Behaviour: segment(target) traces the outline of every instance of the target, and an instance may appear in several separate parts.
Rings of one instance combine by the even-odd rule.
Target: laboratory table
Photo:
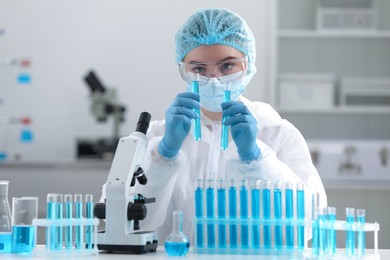
[[[192,249],[185,257],[171,257],[167,255],[163,247],[159,247],[155,253],[150,253],[138,255],[126,254],[118,254],[100,253],[93,255],[80,256],[72,255],[53,255],[49,256],[37,255],[25,255],[19,254],[0,255],[1,259],[66,259],[89,259],[91,260],[96,259],[103,260],[120,259],[155,260],[191,259],[203,260],[219,260],[222,258],[225,260],[249,259],[247,260],[283,259],[287,260],[294,259],[302,259],[302,257],[280,256],[258,255],[230,255],[208,254],[198,254],[192,253]],[[376,259],[374,260],[380,259],[384,260],[390,259],[390,249],[383,249],[379,250],[379,256],[371,254],[373,251],[367,248],[367,253],[369,253],[366,257],[362,258],[353,258],[356,259]],[[346,257],[337,257],[337,259],[349,259]]]

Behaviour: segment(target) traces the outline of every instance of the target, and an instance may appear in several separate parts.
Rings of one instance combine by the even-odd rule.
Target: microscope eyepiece
[[[147,112],[142,112],[140,115],[139,119],[137,123],[136,131],[138,132],[142,132],[142,133],[146,134],[146,133],[148,129],[151,118],[151,115]]]

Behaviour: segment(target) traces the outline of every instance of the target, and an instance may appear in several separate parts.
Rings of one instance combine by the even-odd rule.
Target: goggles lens
[[[189,84],[193,81],[199,81],[200,86],[208,84],[209,79],[213,77],[217,78],[222,83],[229,83],[238,80],[243,77],[247,67],[247,57],[236,59],[230,59],[214,62],[180,62],[179,67],[182,78]]]

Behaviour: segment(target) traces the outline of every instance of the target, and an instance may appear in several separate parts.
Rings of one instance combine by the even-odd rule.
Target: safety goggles
[[[202,86],[206,85],[209,82],[210,78],[214,78],[218,79],[221,83],[226,84],[234,82],[243,78],[245,74],[247,67],[248,62],[246,55],[244,57],[236,59],[225,59],[220,61],[202,62],[180,62],[179,67],[180,73],[182,77],[187,83],[191,84],[192,81],[199,81],[199,85]]]

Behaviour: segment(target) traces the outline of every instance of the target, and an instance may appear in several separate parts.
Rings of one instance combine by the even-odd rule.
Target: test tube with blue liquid
[[[237,219],[237,192],[236,183],[234,179],[233,178],[230,182],[228,194],[229,196],[229,218],[235,220]],[[235,224],[230,224],[230,247],[233,248],[237,248],[238,242],[238,234],[237,225]]]
[[[300,220],[304,220],[305,218],[305,197],[304,184],[300,182],[297,185],[296,194],[297,192],[297,219]],[[298,249],[302,250],[305,246],[305,229],[304,225],[298,225],[297,237],[298,243]]]
[[[328,221],[329,225],[328,234],[328,245],[329,255],[334,255],[336,252],[336,231],[334,228],[335,223],[336,219],[336,208],[334,207],[328,207],[327,209]]]
[[[282,218],[282,183],[279,181],[275,182],[274,183],[274,216],[275,220],[281,220]],[[275,229],[274,227],[275,232],[274,236],[275,240],[275,249],[282,249],[283,245],[283,241],[282,226],[280,225],[275,225]]]
[[[57,227],[53,226],[54,225],[49,225],[46,229],[46,249],[51,250],[55,250],[56,248],[56,242],[57,234],[56,236]],[[49,222],[56,219],[56,194],[52,193],[48,193],[50,194],[47,194],[47,219]]]
[[[203,199],[203,189],[204,187],[202,179],[198,179],[196,180],[195,201],[195,210],[196,218],[200,219],[203,218],[203,204],[204,206]],[[198,223],[196,227],[197,231],[196,236],[196,244],[198,248],[203,248],[204,244],[204,239],[203,224]]]
[[[201,124],[200,109],[197,109],[193,110],[197,113],[198,117],[195,119],[193,121],[194,130],[193,131],[195,140],[198,141],[201,139]],[[199,74],[194,74],[194,77],[192,81],[192,92],[195,93],[199,94]]]
[[[251,199],[252,217],[255,221],[260,219],[260,189],[261,181],[252,181],[250,182],[251,192]],[[252,244],[253,248],[260,248],[260,225],[255,223],[254,223],[252,227]]]
[[[83,202],[82,195],[80,194],[76,194],[74,195],[75,207],[75,219],[81,220],[83,217]],[[78,249],[83,249],[83,234],[84,230],[83,229],[83,225],[76,225],[75,228],[75,248]]]
[[[248,219],[248,191],[248,184],[247,180],[243,180],[241,181],[240,190],[240,215],[242,220],[247,221]],[[242,225],[241,223],[241,244],[242,248],[249,248],[249,227],[247,223],[243,223]]]
[[[292,221],[294,217],[293,196],[293,184],[290,182],[286,182],[285,187],[285,198],[286,216],[286,220]],[[293,249],[294,247],[294,226],[292,225],[286,225],[286,245],[287,249]]]
[[[271,208],[270,204],[271,198],[270,190],[271,186],[271,181],[267,180],[263,180],[265,181],[262,181],[262,192],[263,212],[263,219],[266,220],[270,220],[271,216]],[[264,240],[263,238],[264,248],[266,249],[270,249],[271,247],[271,228],[269,224],[264,224],[263,228],[263,232]]]
[[[206,210],[207,218],[209,219],[213,219],[215,215],[214,214],[214,180],[208,178],[207,182],[208,186],[206,190]],[[207,224],[207,244],[209,248],[215,248],[215,231],[214,224]]]
[[[355,220],[355,209],[353,208],[346,208],[346,251],[348,256],[353,256],[355,252],[355,234],[353,228],[353,227]]]
[[[364,209],[358,209],[357,211],[358,229],[358,255],[360,256],[364,256],[365,254],[365,230],[364,232],[366,214]]]
[[[228,147],[228,140],[229,130],[229,126],[225,126],[225,121],[229,118],[226,116],[225,115],[222,119],[222,123],[221,140],[221,149],[225,151]],[[231,87],[231,83],[227,84],[225,84],[224,97],[224,102],[230,101],[230,97],[231,91],[230,92]]]
[[[86,249],[92,249],[93,247],[93,225],[86,225],[85,230],[85,245]],[[86,213],[85,215],[87,220],[93,219],[93,207],[94,209],[93,202],[93,196],[92,194],[88,194],[85,196],[86,206]]]
[[[55,219],[58,220],[62,220],[63,218],[63,195],[61,194],[56,194],[56,205],[55,203],[56,211],[56,215]],[[55,249],[58,250],[62,250],[63,234],[63,229],[62,225],[58,225],[56,228],[56,234]]]
[[[318,211],[318,218],[319,236],[318,234],[319,240],[319,255],[323,255],[327,253],[328,252],[327,247],[327,237],[325,225],[327,221],[326,218],[326,213],[325,208],[319,208]]]
[[[319,194],[317,193],[313,193],[312,196],[312,242],[311,240],[312,246],[312,255],[314,256],[318,256],[319,252],[319,234],[318,215],[318,210],[319,210],[318,206],[319,198]]]
[[[226,219],[226,196],[225,181],[222,179],[218,181],[217,193],[218,207],[218,218],[221,219]],[[224,224],[219,224],[218,227],[218,242],[219,248],[226,248],[226,225]]]
[[[70,194],[66,194],[64,195],[65,211],[65,219],[70,222],[73,216],[73,210],[72,195]],[[65,247],[67,250],[71,250],[72,249],[73,241],[72,236],[73,238],[73,229],[71,224],[65,226]]]

